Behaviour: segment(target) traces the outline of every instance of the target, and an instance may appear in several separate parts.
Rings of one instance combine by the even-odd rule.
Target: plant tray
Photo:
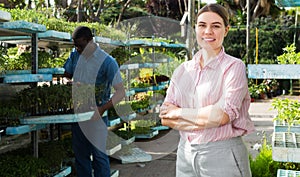
[[[272,157],[274,161],[288,162],[292,162],[299,163],[300,161],[300,134],[298,133],[277,132],[276,132],[273,132],[272,141]]]
[[[64,74],[65,69],[63,68],[40,68],[39,70],[38,68],[38,73],[41,74]],[[27,74],[31,74],[31,70],[4,70],[6,71],[1,71],[1,75],[5,76],[12,75],[18,75]]]
[[[46,30],[46,26],[40,24],[28,22],[21,20],[17,20],[19,21],[5,22],[4,21],[2,28],[16,31],[28,33],[32,33],[45,32]]]
[[[52,81],[52,74],[21,74],[19,75],[6,75],[3,82],[6,83],[22,83],[33,82],[37,82]]]
[[[147,134],[135,134],[136,139],[150,139],[157,135],[158,135],[158,130],[151,130],[153,131]]]
[[[111,156],[112,155],[118,151],[121,150],[122,147],[121,144],[117,144],[116,146],[112,147],[108,147],[108,149],[106,149],[106,151],[107,155]]]
[[[24,134],[30,132],[30,126],[28,125],[20,125],[22,126],[11,127],[7,127],[6,130],[6,135],[13,135]]]
[[[136,93],[141,92],[145,92],[151,89],[149,88],[151,87],[141,87],[139,88],[135,87],[137,88],[132,88],[132,91],[133,89]]]
[[[120,119],[124,121],[127,122],[135,118],[136,118],[136,113],[132,113],[126,116],[119,116],[122,118]]]
[[[45,116],[32,116],[20,119],[20,122],[23,124],[39,124],[58,123],[64,123],[79,122],[89,120],[94,113],[94,111],[90,111],[90,112],[81,113],[71,114],[53,115]]]
[[[45,124],[41,124],[37,125],[33,124],[34,125],[24,125],[13,127],[7,127],[6,130],[6,135],[14,135],[23,134],[27,133],[31,131],[34,131],[46,128],[46,125]]]
[[[131,96],[135,94],[135,90],[130,90],[126,92],[126,96]]]
[[[134,142],[135,140],[135,136],[131,137],[132,138],[125,140],[127,139],[122,139],[121,144],[124,145],[128,145]]]
[[[114,126],[121,123],[121,119],[117,117],[115,118],[110,118],[108,124],[109,127]]]
[[[167,86],[163,85],[159,85],[157,86],[153,86],[148,89],[154,91],[161,90],[162,90]]]
[[[69,41],[71,44],[71,37],[70,33],[57,31],[53,30],[47,30],[47,31],[42,33],[38,33],[38,37],[41,39],[56,40],[56,41],[60,40],[63,41],[61,40]]]
[[[152,156],[141,149],[137,147],[132,147],[127,148],[124,148],[124,152],[123,153],[123,149],[120,151],[116,153],[117,154],[113,157],[120,160],[122,164],[134,163],[141,162],[148,162],[152,160]]]
[[[71,167],[69,166],[67,167],[65,167],[61,169],[61,172],[60,172],[53,177],[63,177],[68,176],[71,172]]]
[[[111,169],[110,176],[111,177],[118,177],[119,175],[119,170],[113,169]]]
[[[171,128],[167,126],[157,126],[155,127],[150,128],[153,130],[159,130],[157,131],[163,130],[167,130]]]
[[[300,175],[300,171],[288,170],[278,169],[277,172],[277,177],[299,177]]]
[[[300,126],[299,124],[295,124],[290,126],[290,130],[288,130],[288,127],[287,123],[283,122],[284,121],[275,120],[273,124],[274,124],[274,131],[277,132],[285,132],[300,133]]]

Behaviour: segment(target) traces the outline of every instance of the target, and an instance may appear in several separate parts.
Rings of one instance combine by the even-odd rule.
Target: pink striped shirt
[[[246,69],[245,65],[241,60],[226,54],[223,48],[216,58],[208,63],[205,67],[201,69],[200,64],[201,52],[197,52],[192,59],[181,64],[174,72],[171,79],[170,85],[167,91],[165,102],[170,102],[182,108],[199,108],[218,103],[221,107],[223,111],[229,115],[230,121],[228,124],[214,128],[209,128],[199,131],[180,131],[181,138],[187,139],[192,143],[196,144],[215,141],[228,139],[234,137],[245,135],[251,133],[255,130],[254,125],[250,118],[248,111],[250,104],[250,98],[248,90],[248,81],[246,75]]]

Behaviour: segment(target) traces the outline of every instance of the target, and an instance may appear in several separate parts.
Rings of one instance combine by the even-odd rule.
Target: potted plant
[[[292,162],[300,162],[300,148],[299,144],[300,140],[300,101],[286,98],[284,99],[274,99],[272,102],[273,109],[277,109],[277,114],[274,120],[274,130],[272,138],[272,144],[273,152],[272,150],[273,159],[277,161]]]
[[[281,132],[296,132],[300,133],[300,102],[297,100],[287,99],[289,98],[282,99],[278,99],[278,98],[273,100],[271,104],[273,109],[277,110],[277,114],[275,118],[274,119],[274,128],[276,132],[280,131]]]
[[[260,97],[260,95],[259,86],[252,81],[254,80],[250,80],[248,84],[248,88],[251,99],[251,102],[253,102],[256,100],[254,99],[259,99]]]

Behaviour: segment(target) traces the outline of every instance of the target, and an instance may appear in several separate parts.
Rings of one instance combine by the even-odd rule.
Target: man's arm
[[[116,104],[120,102],[125,96],[125,90],[122,82],[120,83],[119,83],[113,86],[113,87],[115,91],[115,92],[109,101],[105,104],[99,107],[98,108],[99,114],[102,115],[103,115],[104,112],[115,105]]]

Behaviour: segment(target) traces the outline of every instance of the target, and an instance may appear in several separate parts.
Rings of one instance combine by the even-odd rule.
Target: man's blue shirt
[[[64,66],[65,71],[73,76],[73,82],[77,83],[77,82],[85,84],[94,85],[96,89],[96,93],[95,97],[97,106],[100,106],[106,103],[110,99],[111,91],[112,86],[121,82],[123,82],[119,71],[119,67],[115,59],[104,51],[98,46],[92,55],[87,58],[77,52],[74,48],[71,53]]]

